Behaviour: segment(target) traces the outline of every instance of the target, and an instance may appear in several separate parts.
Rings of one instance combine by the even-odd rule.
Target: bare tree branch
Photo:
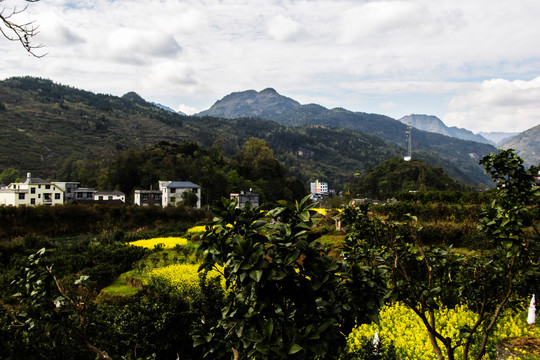
[[[27,5],[22,9],[18,9],[15,7],[9,10],[3,7],[0,11],[0,32],[7,40],[20,42],[23,47],[32,55],[38,58],[45,56],[47,54],[37,54],[36,50],[44,47],[44,44],[34,45],[31,43],[31,39],[39,33],[38,28],[40,27],[34,21],[23,23],[19,23],[15,21],[14,17],[27,9],[28,5]],[[39,1],[40,0],[25,0],[26,2],[31,3]],[[0,3],[4,1],[0,0]]]

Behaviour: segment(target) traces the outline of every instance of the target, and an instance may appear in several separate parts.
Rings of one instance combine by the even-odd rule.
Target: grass
[[[131,287],[126,284],[126,277],[129,275],[133,275],[136,271],[132,270],[122,274],[110,285],[102,290],[105,293],[109,295],[113,295],[128,296],[136,294],[139,290]]]

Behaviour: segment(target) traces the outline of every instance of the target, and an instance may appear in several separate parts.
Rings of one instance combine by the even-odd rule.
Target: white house
[[[27,179],[23,182],[10,184],[5,188],[0,189],[0,204],[16,206],[23,205],[56,205],[64,203],[64,191],[58,186],[40,178],[32,178],[31,173],[27,173]]]
[[[121,201],[125,203],[125,195],[124,193],[120,191],[115,190],[113,191],[96,191],[93,196],[93,200],[100,201]]]
[[[192,192],[196,194],[197,198],[196,208],[201,208],[201,186],[195,184],[191,182],[185,181],[159,181],[159,187],[161,194],[162,206],[165,207],[169,205],[175,206],[183,201],[182,197],[182,193],[187,192]]]

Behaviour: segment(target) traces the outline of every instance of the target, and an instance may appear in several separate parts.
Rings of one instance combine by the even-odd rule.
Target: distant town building
[[[237,200],[237,208],[243,208],[248,201],[250,202],[253,207],[258,207],[259,205],[259,195],[256,193],[252,192],[252,188],[248,191],[242,191],[239,193],[231,193],[230,195],[230,199],[233,200]]]
[[[135,190],[134,195],[134,201],[136,205],[143,206],[162,206],[162,192],[159,190]]]
[[[19,206],[22,205],[56,205],[64,203],[64,191],[58,186],[40,178],[31,177],[31,173],[27,173],[27,177],[24,182],[12,183],[7,186],[7,187],[0,189],[0,204],[5,205]]]
[[[314,199],[321,199],[328,196],[329,193],[328,188],[328,184],[325,182],[319,182],[319,180],[315,180],[317,181],[310,183],[311,194],[311,198]]]
[[[188,181],[159,181],[159,188],[161,192],[162,196],[161,200],[162,202],[162,206],[165,207],[171,205],[175,206],[183,202],[182,194],[186,192],[190,192],[194,193],[197,197],[197,202],[195,206],[197,208],[201,208],[201,186],[200,186]]]

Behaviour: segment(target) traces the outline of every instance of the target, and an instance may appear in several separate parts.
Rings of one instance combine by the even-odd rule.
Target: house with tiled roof
[[[11,183],[7,187],[0,189],[0,205],[10,205],[14,206],[27,205],[56,205],[63,204],[64,200],[64,191],[58,186],[43,179],[31,176],[31,173],[27,173],[27,177],[25,181],[21,182]]]
[[[159,181],[159,189],[162,194],[161,199],[163,208],[169,205],[175,206],[183,202],[183,194],[187,192],[191,192],[197,196],[197,201],[195,207],[200,209],[201,205],[201,186],[188,181]]]

